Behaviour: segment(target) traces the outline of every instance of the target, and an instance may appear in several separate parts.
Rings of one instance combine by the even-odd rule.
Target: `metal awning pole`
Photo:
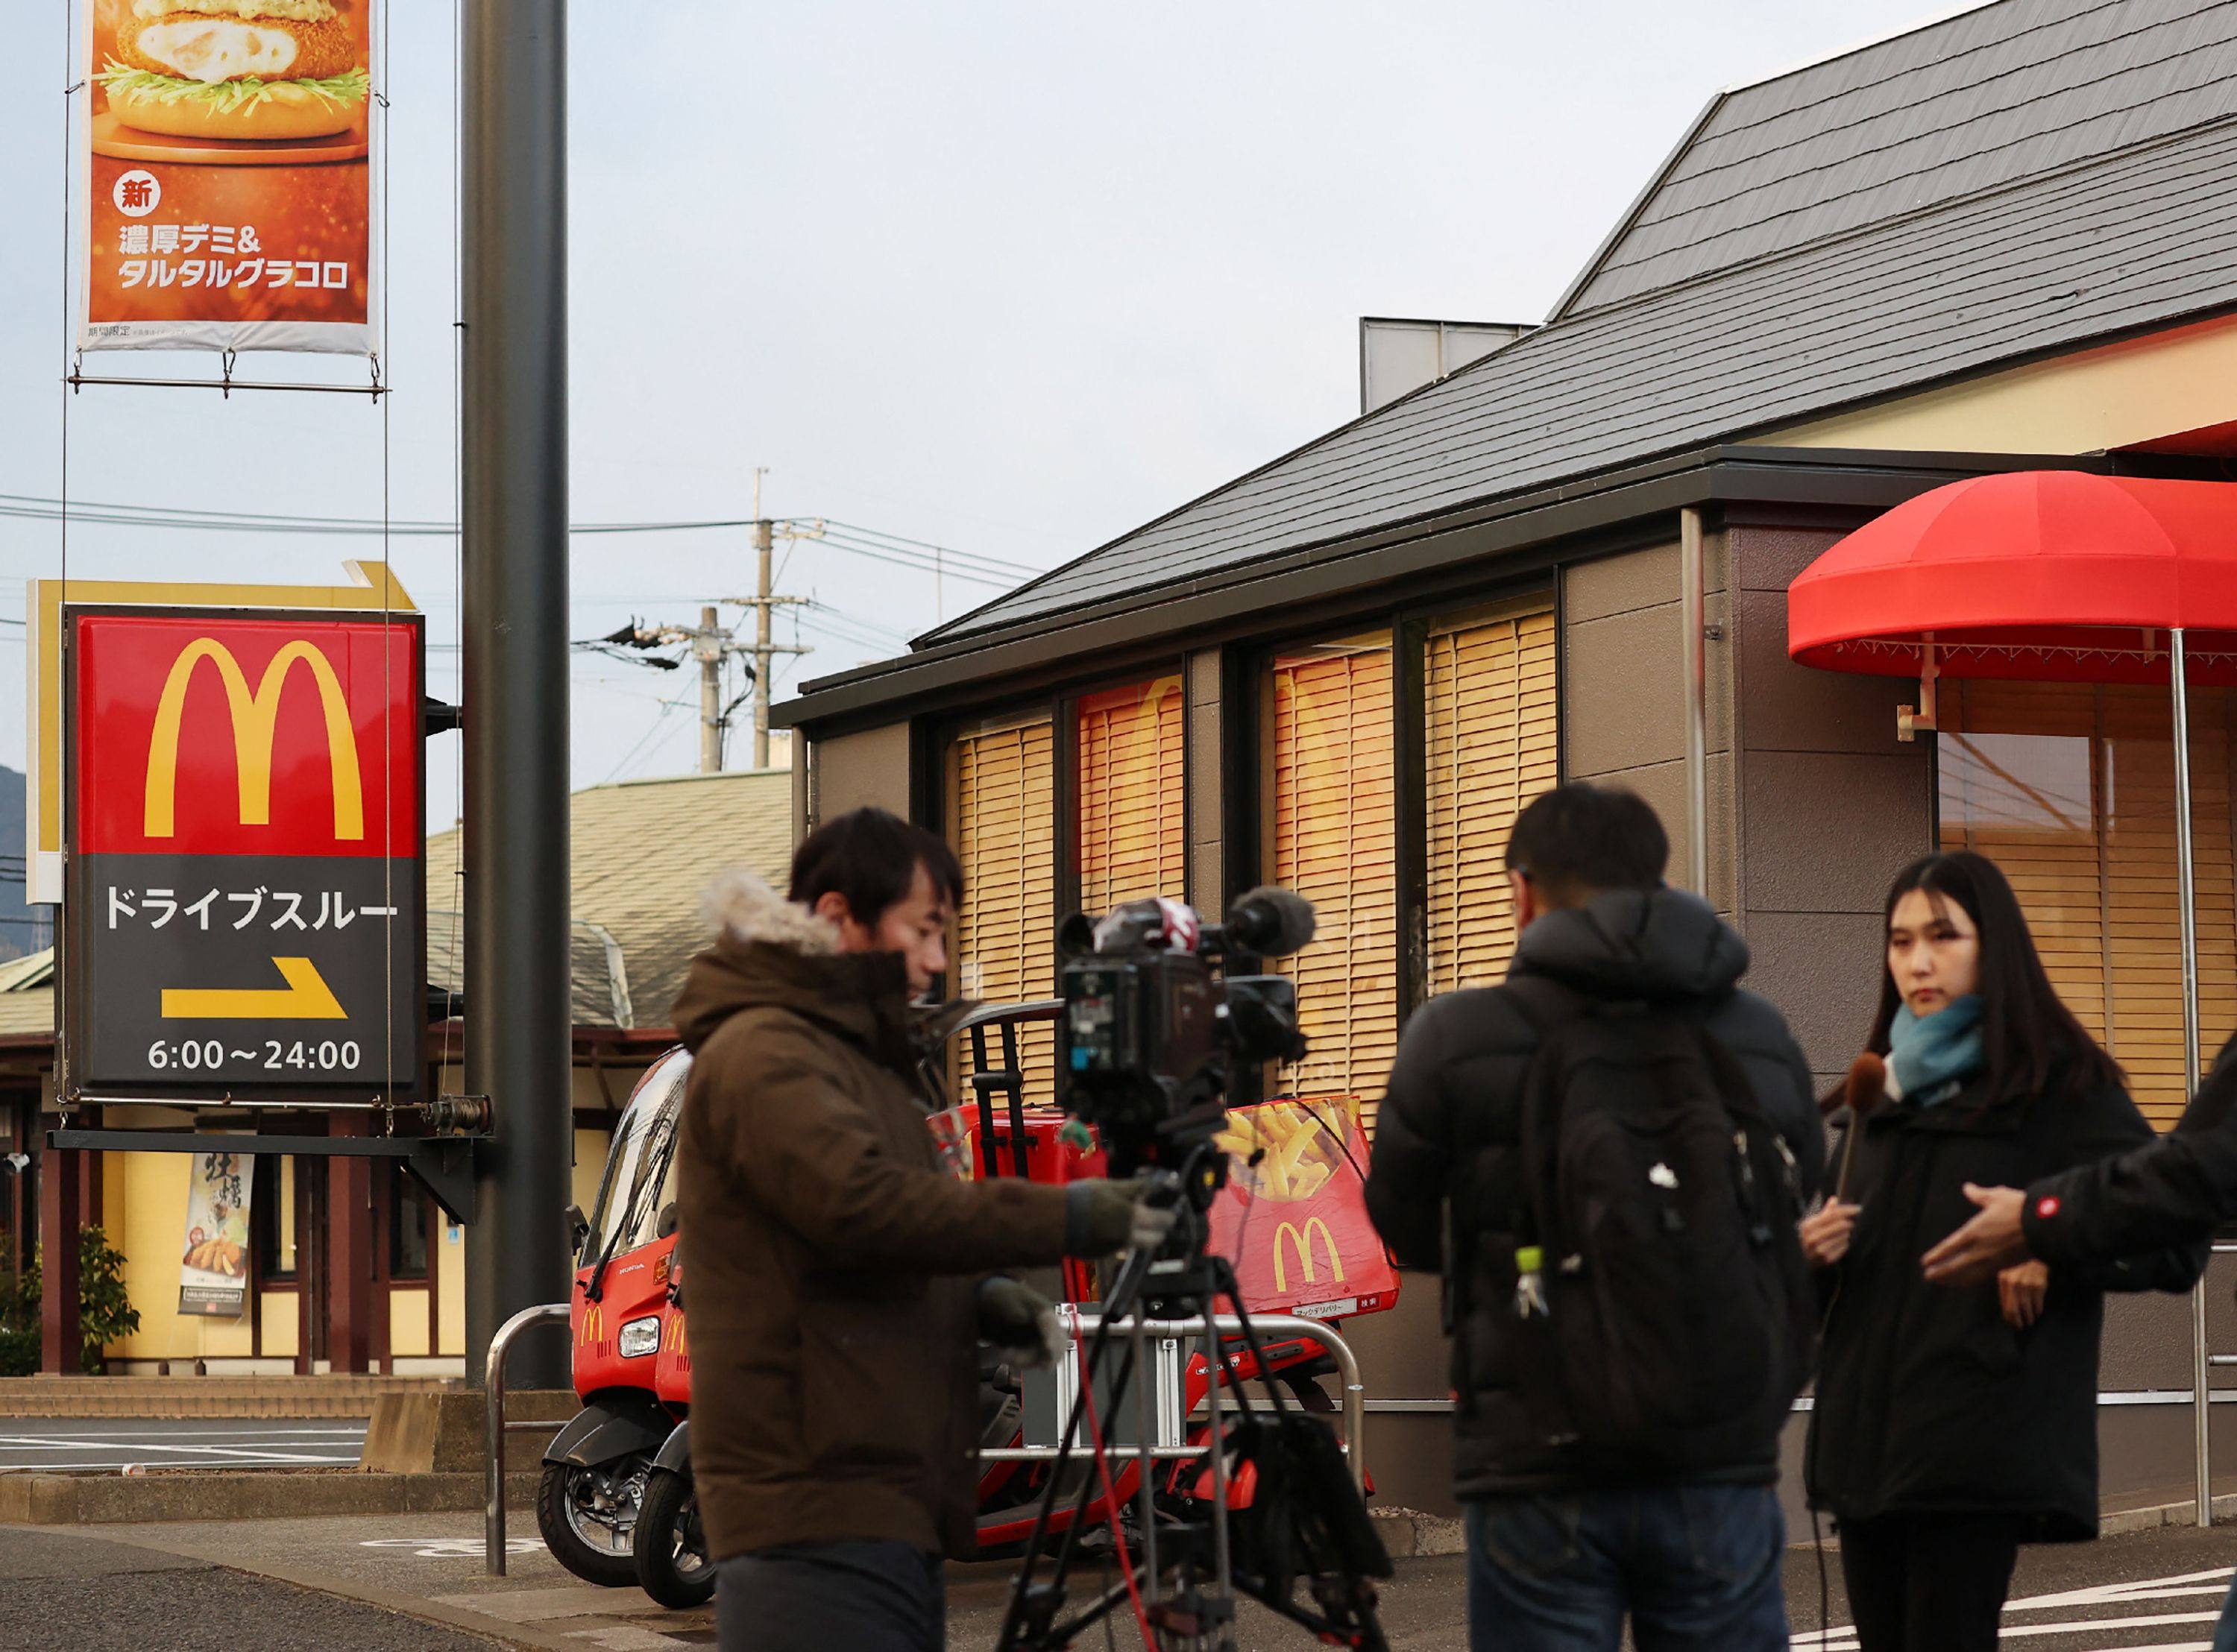
[[[1702,514],[1697,507],[1686,507],[1680,513],[1681,618],[1685,679],[1686,785],[1687,833],[1687,878],[1693,891],[1706,899],[1712,899],[1708,885],[1707,721],[1706,576]]]
[[[2200,1031],[2191,776],[2184,628],[2170,630],[2170,660],[2174,765],[2186,1102],[2200,1083]],[[2213,1523],[2206,1284],[2202,1279],[2192,1292],[2196,1520],[2201,1529]]]

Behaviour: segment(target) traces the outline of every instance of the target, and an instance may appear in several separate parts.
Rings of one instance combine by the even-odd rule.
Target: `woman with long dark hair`
[[[2152,1132],[2128,1096],[2121,1070],[2056,995],[2008,880],[1990,859],[1966,851],[1922,858],[1897,874],[1885,902],[1885,973],[1868,1047],[1885,1060],[1886,1096],[1849,1123],[1828,1194],[1851,1156],[1846,1200],[1833,1197],[1802,1223],[1804,1250],[1819,1270],[1828,1308],[1805,1470],[1812,1506],[1835,1517],[1851,1616],[1863,1652],[1993,1652],[2019,1543],[2094,1538],[2098,1523],[2095,1410],[2102,1290],[2184,1289],[2204,1267],[2204,1248],[2152,1253],[2095,1270],[2051,1270],[2030,1261],[1971,1290],[1928,1285],[1920,1273],[1922,1254],[1972,1212],[1969,1186],[2014,1186],[2148,1142]]]

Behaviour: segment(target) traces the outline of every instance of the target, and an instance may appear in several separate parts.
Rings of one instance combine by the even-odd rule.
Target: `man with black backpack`
[[[1448,994],[1423,1006],[1407,1026],[1380,1114],[1366,1200],[1400,1265],[1442,1270],[1456,1408],[1455,1490],[1468,1509],[1471,1640],[1476,1652],[1619,1648],[1628,1615],[1638,1646],[1657,1652],[1785,1652],[1789,1636],[1779,1575],[1785,1531],[1775,1491],[1780,1431],[1808,1374],[1817,1305],[1794,1232],[1805,1190],[1818,1185],[1825,1147],[1806,1063],[1776,1009],[1735,985],[1749,963],[1745,943],[1699,897],[1663,886],[1668,839],[1651,808],[1632,793],[1572,782],[1540,795],[1517,818],[1505,858],[1520,940],[1505,984]]]

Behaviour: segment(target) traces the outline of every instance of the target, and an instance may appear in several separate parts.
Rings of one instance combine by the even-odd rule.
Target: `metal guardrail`
[[[497,1331],[489,1346],[485,1369],[486,1467],[485,1471],[485,1570],[490,1576],[504,1576],[507,1569],[505,1494],[505,1433],[549,1431],[555,1435],[564,1425],[541,1422],[508,1422],[505,1417],[505,1363],[514,1338],[523,1331],[544,1323],[566,1325],[571,1316],[571,1305],[564,1302],[532,1306],[517,1313]]]
[[[1365,1429],[1365,1395],[1356,1356],[1341,1335],[1323,1321],[1288,1315],[1250,1316],[1250,1327],[1264,1339],[1302,1338],[1317,1343],[1335,1359],[1343,1385],[1343,1413],[1344,1420],[1343,1445],[1356,1486],[1364,1494],[1366,1489]],[[1131,1317],[1112,1322],[1112,1333],[1159,1339],[1181,1339],[1209,1333],[1240,1333],[1244,1321],[1237,1316],[1219,1315],[1210,1319],[1154,1320],[1138,1322]],[[1053,1461],[1060,1453],[1058,1446],[982,1447],[978,1456],[987,1461]],[[1104,1451],[1108,1458],[1133,1458],[1146,1450],[1152,1458],[1190,1458],[1204,1455],[1205,1446],[1146,1447],[1113,1445]],[[1075,1316],[1082,1335],[1094,1332],[1102,1323],[1100,1314],[1083,1310]],[[1216,1369],[1210,1394],[1216,1404],[1220,1389]]]

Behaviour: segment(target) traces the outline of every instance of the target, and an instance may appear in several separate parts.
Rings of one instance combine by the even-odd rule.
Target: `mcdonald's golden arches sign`
[[[64,1045],[74,1089],[161,1094],[415,1091],[425,1039],[420,714],[423,635],[417,614],[337,615],[138,608],[68,609]]]

